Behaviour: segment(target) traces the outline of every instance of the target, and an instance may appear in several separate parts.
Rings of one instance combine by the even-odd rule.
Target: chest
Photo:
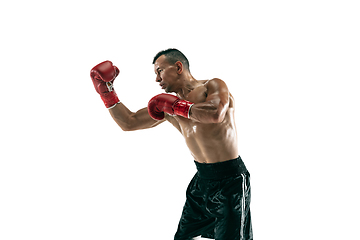
[[[181,117],[175,117],[178,122],[183,133],[184,137],[189,138],[197,136],[200,134],[203,134],[206,129],[204,131],[204,128],[209,128],[208,124],[203,124],[192,120]],[[199,86],[191,91],[187,97],[186,100],[187,100],[195,104],[202,103],[206,101],[207,95],[207,87],[205,86]],[[209,129],[206,130],[209,131]]]

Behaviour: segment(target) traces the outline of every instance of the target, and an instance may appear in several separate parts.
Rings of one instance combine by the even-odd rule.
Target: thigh
[[[208,216],[205,212],[204,201],[205,203],[205,188],[201,180],[195,174],[195,176],[189,185],[186,196],[186,200],[176,234],[174,240],[191,239],[197,236],[205,234],[209,234],[213,233],[215,225],[215,218]]]
[[[215,232],[214,236],[215,240],[252,240],[253,238],[252,230],[251,217],[250,210],[245,216],[243,215],[234,213],[233,216],[230,215],[226,217],[222,218],[217,218],[215,222]]]
[[[194,215],[188,211],[189,209],[184,207],[184,210],[178,226],[178,228],[174,238],[176,240],[188,240],[200,235],[205,236],[213,236],[215,224],[215,218],[209,218],[199,215]]]
[[[215,239],[218,240],[232,239],[233,240],[244,240],[253,239],[252,234],[251,218],[250,209],[250,200],[251,196],[250,189],[250,176],[246,173],[229,181],[223,189],[226,194],[226,203],[223,207],[222,216],[216,217],[215,228]]]

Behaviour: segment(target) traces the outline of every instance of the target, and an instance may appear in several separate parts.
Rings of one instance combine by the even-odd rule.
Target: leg
[[[188,240],[203,234],[204,233],[213,232],[215,225],[215,218],[208,217],[204,213],[204,187],[199,178],[195,175],[188,187],[186,196],[187,197],[177,231],[174,238],[176,240]]]
[[[252,240],[253,238],[251,221],[250,206],[251,193],[250,192],[250,177],[248,173],[246,174],[241,174],[241,176],[234,178],[232,182],[225,185],[226,187],[223,189],[227,196],[227,204],[224,204],[223,212],[222,216],[218,217],[215,223],[215,240]]]

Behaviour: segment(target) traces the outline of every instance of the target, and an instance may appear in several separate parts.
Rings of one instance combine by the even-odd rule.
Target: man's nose
[[[157,75],[156,78],[156,82],[161,82],[161,79],[159,75]]]

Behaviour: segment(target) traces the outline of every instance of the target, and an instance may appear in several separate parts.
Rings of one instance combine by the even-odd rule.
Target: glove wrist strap
[[[100,95],[102,100],[104,103],[106,107],[106,108],[110,109],[114,107],[116,107],[114,106],[120,102],[120,101],[115,91],[111,91],[113,92],[103,93]]]
[[[174,107],[174,114],[184,117],[189,119],[190,117],[190,110],[194,103],[185,100],[181,100],[177,102]]]
[[[120,101],[116,103],[112,106],[106,108],[109,109],[109,110],[113,108],[118,104],[122,101]]]

